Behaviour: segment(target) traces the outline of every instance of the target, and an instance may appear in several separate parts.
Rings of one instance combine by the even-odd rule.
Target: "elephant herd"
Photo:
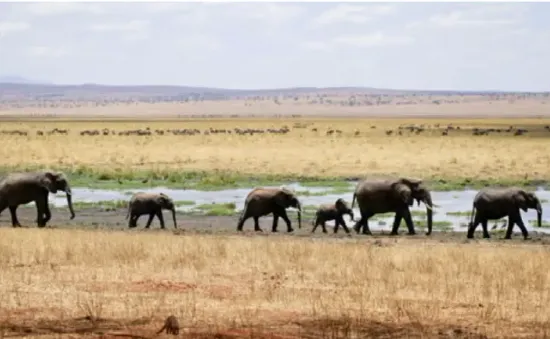
[[[371,234],[368,221],[375,214],[391,212],[395,213],[391,235],[397,235],[400,224],[404,218],[410,236],[416,234],[409,207],[416,201],[419,206],[421,201],[427,208],[427,236],[432,234],[433,208],[438,207],[433,201],[429,190],[421,180],[401,177],[393,179],[365,179],[358,183],[353,194],[351,208],[341,197],[332,204],[319,205],[315,215],[312,232],[320,225],[326,234],[326,221],[335,220],[334,234],[342,226],[347,234],[351,233],[342,217],[346,214],[354,221],[354,214],[352,210],[356,200],[361,214],[353,227],[356,233]],[[0,179],[0,213],[8,208],[10,212],[13,227],[20,227],[16,212],[19,205],[35,201],[37,212],[37,227],[45,227],[51,216],[48,200],[49,192],[65,191],[72,220],[75,216],[72,203],[72,192],[66,176],[62,172],[44,171],[36,172],[12,173]],[[541,228],[542,216],[542,209],[540,201],[535,194],[516,187],[508,188],[484,188],[474,197],[473,206],[466,238],[472,238],[476,227],[481,223],[484,238],[490,238],[487,226],[488,221],[508,216],[508,226],[505,239],[511,239],[513,225],[518,225],[525,239],[529,236],[521,217],[520,210],[533,209],[537,211],[537,226]],[[254,189],[246,196],[243,210],[238,220],[237,231],[242,231],[245,221],[251,217],[254,221],[254,231],[262,231],[259,225],[259,217],[273,214],[272,232],[277,232],[279,217],[286,223],[288,233],[294,231],[286,212],[287,208],[292,207],[298,209],[298,227],[301,228],[301,203],[295,192],[284,187],[276,188],[259,187]],[[172,212],[174,227],[177,228],[176,220],[175,205],[172,199],[163,193],[153,193],[137,192],[130,198],[126,217],[130,228],[137,227],[137,221],[141,215],[148,214],[149,218],[145,227],[149,228],[152,221],[155,216],[160,220],[161,228],[165,228],[162,210],[166,209]]]

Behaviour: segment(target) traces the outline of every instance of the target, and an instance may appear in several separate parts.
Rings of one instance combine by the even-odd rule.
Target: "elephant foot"
[[[399,234],[396,232],[392,231],[392,233],[391,231],[389,235],[392,236],[396,236]]]
[[[491,238],[490,235],[484,235],[483,238],[486,239],[490,239]]]
[[[407,235],[412,236],[417,234],[414,232],[408,232]]]
[[[255,232],[262,232],[264,231],[260,228],[255,228]]]
[[[294,232],[294,229],[290,228],[291,229],[287,229],[287,233],[291,233]]]

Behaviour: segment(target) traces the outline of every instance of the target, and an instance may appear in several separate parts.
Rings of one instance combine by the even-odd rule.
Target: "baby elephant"
[[[174,226],[177,230],[175,211],[175,207],[172,199],[163,193],[154,193],[138,192],[133,195],[130,200],[128,206],[128,212],[126,218],[130,217],[128,227],[132,228],[137,226],[137,221],[142,214],[149,214],[149,218],[145,227],[145,228],[149,228],[154,216],[156,215],[160,222],[162,230],[165,226],[162,213],[162,209],[166,209],[172,211]]]
[[[326,221],[335,220],[334,233],[337,233],[340,224],[349,235],[350,232],[343,218],[343,214],[348,214],[353,222],[354,218],[354,215],[352,210],[346,202],[342,198],[338,198],[334,204],[328,205],[321,205],[316,212],[315,219],[313,223],[314,226],[311,233],[315,232],[318,225],[322,225],[323,233],[327,233],[325,223]]]

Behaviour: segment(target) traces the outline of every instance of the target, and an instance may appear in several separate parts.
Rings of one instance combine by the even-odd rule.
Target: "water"
[[[73,196],[73,202],[86,202],[90,203],[104,201],[129,200],[132,194],[139,191],[152,192],[162,192],[168,195],[175,201],[194,201],[194,205],[177,206],[177,210],[187,211],[192,209],[198,205],[216,203],[235,203],[237,212],[243,209],[245,198],[252,188],[231,189],[215,191],[208,191],[173,189],[161,187],[146,189],[111,190],[93,189],[78,187],[72,188]],[[474,196],[479,190],[464,190],[460,191],[431,191],[433,201],[438,207],[434,209],[434,231],[438,228],[436,224],[442,221],[452,222],[452,226],[445,226],[445,228],[457,231],[465,231],[468,222]],[[343,193],[309,196],[300,196],[302,206],[317,206],[321,204],[333,203],[339,198],[343,198],[351,204],[353,190],[356,183],[350,183],[350,192]],[[550,223],[550,191],[539,189],[535,192],[542,202],[543,214],[543,223]],[[536,210],[529,210],[525,212],[521,211],[523,220],[528,230],[549,233],[550,229],[536,228]],[[382,218],[375,216],[369,220],[369,227],[373,230],[390,230],[393,220],[393,216]],[[307,191],[311,193],[330,192],[331,187],[304,187],[297,183],[286,185],[297,191]],[[51,196],[51,203],[57,207],[67,206],[66,199],[62,194]],[[419,206],[415,203],[410,211],[427,211],[423,203]],[[468,215],[447,215],[448,212],[464,212],[468,210]],[[426,221],[426,216],[413,216],[413,220]],[[361,216],[356,204],[354,211],[357,220]],[[489,227],[495,224],[502,225],[503,221],[489,221]],[[353,223],[346,214],[345,219],[349,227]],[[291,220],[296,214],[289,209],[289,216]],[[335,224],[329,221],[326,225],[331,227]],[[400,228],[407,228],[403,220]],[[518,232],[519,228],[515,225],[514,232]],[[312,220],[303,220],[304,225]],[[481,231],[481,226],[476,230]]]

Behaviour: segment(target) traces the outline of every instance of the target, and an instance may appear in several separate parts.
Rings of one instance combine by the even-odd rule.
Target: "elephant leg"
[[[312,229],[311,233],[314,233],[319,224],[318,219],[316,219]]]
[[[287,226],[287,231],[288,233],[293,232],[293,228],[292,228],[290,219],[288,217],[285,209],[283,208],[279,208],[275,211],[274,216],[276,212],[285,222]]]
[[[398,233],[398,229],[400,225],[401,221],[403,217],[402,212],[398,211],[395,215],[391,233],[389,234],[392,235],[397,235]]]
[[[467,238],[469,239],[473,239],[475,230],[482,220],[482,217],[480,217],[480,212],[478,211],[475,216],[474,219],[474,221],[469,225],[467,233]]]
[[[46,226],[46,221],[44,217],[46,213],[47,205],[47,195],[41,197],[36,200],[37,216],[37,221],[38,227],[42,227],[41,228]]]
[[[137,220],[139,219],[140,215],[136,215],[132,213],[130,216],[129,220],[128,225],[129,228],[133,228],[137,227]]]
[[[11,214],[12,226],[15,227],[21,227],[21,225],[17,217],[16,211],[18,207],[19,206],[9,206],[10,216]]]
[[[154,217],[155,217],[155,212],[153,212],[149,214],[149,217],[145,227],[146,228],[148,229],[150,226]]]
[[[374,215],[374,213],[372,213],[366,210],[361,210],[361,216],[360,220],[355,223],[354,227],[353,227],[357,234],[361,230],[361,226],[363,228],[362,230],[362,234],[365,235],[372,235],[368,223],[368,219]]]
[[[323,232],[323,233],[327,234],[325,233],[328,233],[326,229],[326,222],[324,219],[321,224]],[[337,226],[335,226],[335,233],[337,230]]]
[[[338,225],[341,225],[346,233],[349,234],[350,232],[346,224],[344,219],[341,216],[336,218],[336,225],[334,233],[337,233],[338,227]]]
[[[264,231],[260,228],[259,223],[259,218],[258,216],[254,216],[253,219],[254,219],[255,231],[263,232]]]
[[[278,222],[279,216],[278,217],[277,213],[273,213],[272,230],[272,232],[278,232],[277,229]]]
[[[45,208],[44,213],[44,220],[43,218],[44,223],[46,223],[51,220],[51,212],[50,210],[48,201],[46,200]]]
[[[482,228],[483,232],[483,238],[488,239],[490,238],[490,235],[488,231],[488,219],[485,219],[481,221]]]
[[[414,227],[414,223],[409,209],[407,207],[403,212],[403,214],[402,215],[405,220],[407,228],[408,228],[408,235],[415,235],[416,233]]]
[[[529,235],[527,230],[520,215],[518,214],[515,221],[515,222],[519,227],[525,240],[529,239]]]
[[[240,218],[238,222],[237,229],[237,231],[242,231],[243,229],[244,224],[247,219],[251,217],[246,212],[242,212],[245,213]]]
[[[156,215],[159,220],[161,227],[161,229],[164,229],[165,227],[164,219],[163,218],[162,211],[160,210],[159,209],[156,213]]]

